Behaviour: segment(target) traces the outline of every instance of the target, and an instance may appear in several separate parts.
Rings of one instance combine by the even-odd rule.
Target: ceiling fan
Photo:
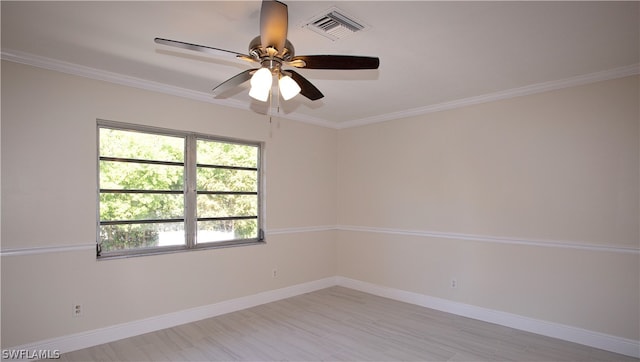
[[[285,66],[297,68],[316,69],[350,70],[365,69],[377,69],[379,65],[379,58],[373,57],[342,55],[309,55],[295,56],[293,46],[287,38],[288,24],[288,9],[286,4],[275,0],[263,0],[260,15],[260,35],[256,37],[249,43],[249,55],[242,54],[232,51],[163,38],[155,38],[155,43],[217,55],[234,55],[240,59],[255,63],[259,63],[261,67],[246,70],[236,75],[213,88],[214,95],[218,95],[251,79],[251,88],[249,95],[253,98],[264,102],[268,99],[272,88],[273,76],[277,77],[280,93],[286,101],[299,93],[312,101],[320,99],[324,96],[314,85],[297,72],[291,69],[284,69]]]

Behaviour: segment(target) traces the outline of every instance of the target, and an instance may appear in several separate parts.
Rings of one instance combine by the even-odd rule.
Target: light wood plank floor
[[[326,289],[224,315],[61,355],[61,361],[316,361],[420,361],[639,361],[633,358],[588,347],[387,299],[341,287],[333,287]]]

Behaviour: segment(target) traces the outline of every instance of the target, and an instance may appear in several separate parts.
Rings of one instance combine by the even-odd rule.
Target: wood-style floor
[[[196,322],[68,353],[61,356],[61,361],[331,361],[639,361],[633,358],[584,346],[383,298],[341,287],[333,287],[311,293]]]

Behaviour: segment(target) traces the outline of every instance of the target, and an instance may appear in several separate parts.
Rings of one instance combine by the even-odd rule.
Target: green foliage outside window
[[[186,137],[171,136],[107,128],[99,128],[100,156],[99,166],[100,200],[100,243],[103,251],[110,251],[159,246],[163,235],[171,235],[174,244],[185,245],[185,149]],[[196,201],[198,218],[253,217],[258,216],[258,146],[199,139],[196,143],[197,154],[196,181],[198,191],[213,192],[224,192],[230,194],[197,194]],[[249,219],[238,219],[198,221],[197,230],[198,243],[237,239],[258,238],[257,218]]]
[[[258,152],[257,147],[204,140],[197,140],[197,161],[198,165],[214,166],[221,165],[236,167],[257,168]],[[197,167],[197,191],[222,191],[245,192],[257,192],[258,183],[256,171],[236,169]],[[210,217],[245,216],[258,215],[258,195],[198,195],[197,201],[198,217]],[[208,221],[198,221],[198,231],[205,231],[234,232],[237,239],[257,237],[257,223],[253,220],[227,220],[214,222]]]

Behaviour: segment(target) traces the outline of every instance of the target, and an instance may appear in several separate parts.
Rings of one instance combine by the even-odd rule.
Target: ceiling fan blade
[[[312,69],[333,69],[338,70],[361,69],[377,69],[379,66],[379,58],[375,57],[340,55],[310,55],[306,56],[295,56],[290,61],[294,67],[296,66],[295,61],[303,61],[305,65],[301,68]]]
[[[324,96],[315,86],[300,74],[292,70],[286,70],[286,73],[290,73],[291,78],[300,86],[301,90],[300,94],[313,101],[323,98]]]
[[[252,77],[252,73],[259,69],[257,68],[253,69],[249,69],[242,72],[236,75],[213,88],[213,92],[214,96],[215,96],[233,88],[234,88],[247,81]]]
[[[263,48],[273,47],[277,49],[279,53],[284,51],[288,28],[288,10],[287,5],[275,0],[263,0],[261,9],[260,20],[260,28],[261,44]]]
[[[179,41],[161,38],[155,38],[154,41],[159,44],[176,47],[184,49],[202,52],[219,56],[226,56],[229,54],[233,54],[237,56],[248,57],[246,55],[232,51],[216,48],[195,44]]]

